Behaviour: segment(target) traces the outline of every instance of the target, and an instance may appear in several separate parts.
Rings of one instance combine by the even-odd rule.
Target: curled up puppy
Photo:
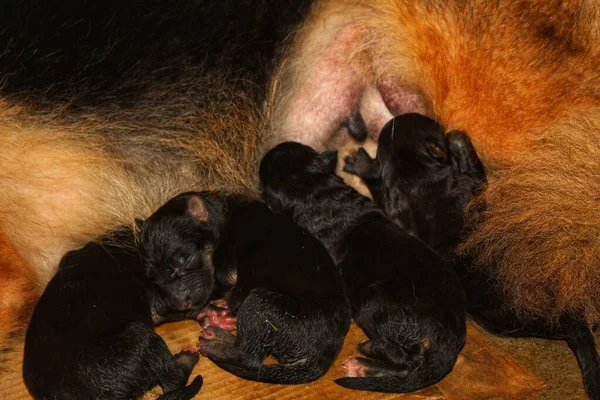
[[[350,323],[350,312],[344,298],[341,275],[326,250],[320,242],[286,216],[273,214],[263,201],[240,194],[229,194],[188,192],[177,196],[162,207],[158,218],[151,218],[144,226],[142,240],[146,254],[160,253],[159,257],[168,265],[171,259],[213,259],[215,270],[215,285],[212,298],[226,298],[228,310],[216,312],[207,311],[199,347],[202,354],[207,356],[220,367],[242,378],[268,383],[295,384],[313,381],[324,375],[338,355]],[[213,253],[184,239],[188,237],[210,237],[218,243]],[[237,320],[237,337],[229,331],[236,328],[231,322],[233,315]],[[159,238],[171,244],[166,251],[164,244],[153,244]],[[264,363],[269,355],[276,359],[277,363]],[[198,215],[209,224],[197,222]]]
[[[70,399],[127,399],[137,397],[159,384],[165,393],[159,399],[192,399],[202,387],[202,377],[198,375],[190,385],[185,386],[198,357],[197,352],[185,351],[173,356],[164,341],[153,329],[157,321],[180,319],[194,308],[200,308],[208,299],[208,293],[196,287],[197,280],[180,285],[163,286],[153,278],[160,275],[164,266],[144,263],[139,253],[133,234],[129,229],[115,233],[103,243],[91,243],[64,256],[55,275],[50,282],[36,305],[26,335],[23,369],[25,384],[34,398],[47,400]],[[172,290],[193,294],[186,298],[186,310],[178,303],[173,303],[171,298],[180,298]]]
[[[468,315],[486,330],[497,335],[511,337],[537,337],[556,340],[565,340],[574,353],[582,371],[584,388],[591,399],[600,399],[600,361],[591,329],[581,319],[565,314],[555,323],[516,314],[508,305],[501,290],[485,270],[473,268],[471,260],[466,256],[456,256],[454,252],[462,237],[468,233],[469,227],[465,227],[465,216],[467,203],[484,188],[487,180],[484,168],[468,136],[462,132],[454,131],[446,134],[436,122],[420,114],[406,114],[394,118],[383,129],[380,135],[376,159],[371,159],[367,153],[361,150],[346,159],[345,171],[355,174],[365,182],[373,195],[374,200],[399,226],[410,226],[414,233],[450,261],[460,277],[467,297]],[[479,210],[472,209],[469,219],[477,220]],[[411,225],[413,221],[419,221],[415,226]]]
[[[310,147],[294,142],[286,142],[275,147],[266,154],[260,165],[260,181],[263,196],[271,208],[291,217],[323,243],[342,272],[346,294],[355,321],[370,338],[357,348],[366,358],[352,357],[343,364],[347,377],[336,380],[339,385],[354,389],[388,392],[410,392],[435,384],[451,371],[458,355],[465,342],[465,299],[458,275],[429,246],[392,221],[369,200],[346,185],[335,174],[337,152],[317,153]]]

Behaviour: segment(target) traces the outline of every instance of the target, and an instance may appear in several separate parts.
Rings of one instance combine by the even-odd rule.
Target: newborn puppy
[[[184,193],[169,201],[162,209],[169,210],[144,228],[142,237],[146,255],[159,251],[166,262],[171,258],[199,259],[212,257],[214,261],[216,286],[213,297],[218,298],[225,294],[228,301],[229,312],[237,317],[237,337],[226,330],[235,328],[226,319],[231,318],[224,312],[213,314],[207,321],[216,325],[206,327],[200,339],[200,352],[208,357],[220,367],[242,378],[269,383],[294,384],[310,382],[322,376],[329,368],[341,350],[344,337],[350,325],[350,313],[343,294],[341,275],[321,243],[287,217],[273,214],[262,201],[241,195],[203,193]],[[210,236],[218,237],[219,243],[213,255],[201,247],[189,245],[183,247],[176,244],[187,236],[199,237]],[[157,237],[174,243],[173,250],[163,251],[164,247],[152,243]],[[206,215],[209,225],[197,224],[193,215]],[[269,355],[276,357],[277,363],[263,363]],[[187,211],[174,205],[187,203]]]
[[[169,306],[148,278],[147,269],[137,251],[132,231],[121,231],[104,244],[91,243],[78,250],[67,253],[61,261],[58,272],[49,283],[34,310],[26,335],[23,369],[25,383],[33,397],[39,399],[121,399],[138,397],[156,385],[160,385],[165,393],[160,399],[192,399],[202,386],[202,378],[198,375],[189,387],[185,387],[193,366],[198,362],[198,354],[185,351],[173,356],[160,336],[154,332],[154,315],[162,319]]]
[[[376,159],[372,159],[365,150],[360,150],[355,154],[346,158],[344,171],[355,174],[364,180],[372,194],[374,202],[395,222],[418,237],[437,250],[453,247],[462,230],[465,207],[476,191],[486,179],[484,168],[467,137],[461,132],[455,131],[445,137],[444,132],[436,122],[420,114],[405,114],[391,120],[382,130],[379,139]],[[460,168],[468,172],[462,173],[458,172]],[[449,152],[452,146],[455,152]]]
[[[336,166],[336,152],[327,152],[319,155],[311,148],[297,143],[287,142],[277,146],[266,154],[260,165],[260,182],[264,198],[273,209],[290,216],[324,243],[342,272],[346,295],[356,322],[365,332],[370,339],[359,346],[358,350],[368,358],[351,358],[343,364],[348,377],[336,380],[339,385],[355,389],[389,392],[410,392],[435,384],[451,370],[465,341],[465,298],[460,282],[454,271],[431,248],[386,217],[372,202],[349,187],[333,173]]]
[[[454,131],[446,135],[438,124],[429,118],[416,114],[406,114],[395,118],[384,127],[380,136],[376,159],[372,160],[366,152],[359,152],[347,158],[345,170],[362,178],[370,189],[377,204],[401,226],[406,226],[415,221],[420,221],[417,226],[410,225],[415,234],[452,262],[462,281],[467,298],[469,316],[488,331],[497,335],[513,337],[538,337],[549,339],[565,340],[573,351],[583,373],[584,385],[589,396],[595,399],[600,398],[600,361],[596,348],[593,334],[588,326],[569,315],[563,315],[557,323],[551,324],[546,321],[518,316],[507,306],[502,293],[493,283],[493,279],[481,270],[472,268],[472,262],[466,257],[454,257],[454,251],[459,242],[464,229],[465,208],[470,200],[485,186],[486,176],[483,166],[468,136],[462,132]]]

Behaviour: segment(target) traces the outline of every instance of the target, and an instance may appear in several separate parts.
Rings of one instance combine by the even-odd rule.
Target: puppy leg
[[[399,369],[393,368],[387,363],[381,360],[357,357],[351,357],[342,363],[342,367],[347,377],[378,377],[389,376],[404,377],[408,375],[408,369]]]
[[[202,378],[198,376],[194,380],[190,386],[186,387],[187,382],[194,367],[197,363],[199,359],[198,353],[190,351],[183,351],[175,355],[171,354],[166,344],[160,336],[153,332],[152,333],[154,337],[150,346],[154,354],[151,355],[154,363],[159,365],[158,376],[158,383],[163,390],[164,395],[160,397],[161,400],[174,399],[191,399],[200,389],[202,385]]]
[[[182,388],[159,396],[157,400],[184,400],[193,399],[200,390],[203,384],[203,380],[202,376],[198,375],[194,379],[191,384]]]
[[[367,340],[358,344],[357,348],[359,351],[361,353],[367,357],[374,358],[375,356],[373,349],[373,344],[372,340]]]
[[[178,364],[187,381],[194,367],[197,363],[199,361],[199,357],[198,353],[190,351],[181,351],[181,352],[173,356],[177,364]]]
[[[203,355],[208,357],[214,360],[218,360],[228,362],[232,362],[240,357],[241,353],[236,346],[236,336],[222,328],[214,326],[210,326],[205,329],[202,332],[199,343],[199,352]]]
[[[285,312],[281,310],[283,300],[282,296],[263,289],[253,289],[238,309],[237,330],[237,337],[228,332],[224,329],[216,326],[210,326],[204,330],[200,339],[200,352],[210,357],[213,361],[230,363],[247,366],[260,365],[270,353],[275,339],[281,336],[280,328],[281,320]]]

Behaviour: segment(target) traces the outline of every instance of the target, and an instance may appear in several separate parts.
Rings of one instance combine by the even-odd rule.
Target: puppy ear
[[[321,152],[320,158],[323,164],[322,164],[324,168],[327,172],[335,172],[336,166],[337,168],[338,155],[338,151],[336,150],[330,150],[322,153]]]
[[[447,155],[445,151],[437,145],[434,143],[427,141],[426,146],[430,155],[435,159],[438,160],[445,160]]]
[[[196,195],[192,195],[188,200],[187,205],[187,213],[191,216],[199,221],[203,222],[207,222],[209,218],[209,214],[206,206],[204,202],[200,197]]]

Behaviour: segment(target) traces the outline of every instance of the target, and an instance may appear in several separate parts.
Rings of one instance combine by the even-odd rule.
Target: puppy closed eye
[[[446,158],[446,152],[440,148],[440,147],[433,143],[429,142],[426,143],[426,144],[429,154],[434,158],[438,160],[442,160]]]
[[[177,257],[172,261],[174,261],[174,265],[172,267],[172,271],[170,275],[171,278],[177,278],[185,267],[190,264],[193,258],[194,257],[182,255]]]

